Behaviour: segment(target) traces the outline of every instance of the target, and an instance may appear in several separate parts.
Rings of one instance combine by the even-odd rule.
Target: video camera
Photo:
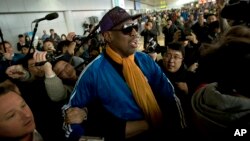
[[[149,53],[156,52],[156,49],[158,45],[156,41],[152,38],[150,38],[150,41],[149,39],[148,44],[145,50],[145,52]]]
[[[45,64],[47,62],[51,62],[49,63],[53,64],[57,61],[64,56],[64,54],[58,55],[58,56],[51,52],[47,52],[46,56],[45,56],[47,61],[41,62],[39,62],[35,63],[35,66],[41,66]]]
[[[160,46],[153,38],[150,38],[149,42],[148,40],[148,44],[146,48],[143,52],[148,53],[146,54],[151,53],[157,52],[155,53],[162,53],[160,52],[165,51],[165,47],[164,46]]]
[[[50,52],[49,51],[46,55],[46,60],[50,61],[48,62],[53,62],[58,60],[59,58],[63,56],[63,54],[57,56],[54,54]]]
[[[82,41],[83,41],[87,38],[85,37],[80,35],[76,35],[73,37],[73,41],[77,41],[75,40]]]

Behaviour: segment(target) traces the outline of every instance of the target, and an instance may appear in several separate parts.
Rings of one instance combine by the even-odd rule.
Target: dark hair
[[[12,44],[8,41],[4,40],[6,41],[0,42],[0,47],[4,46],[2,45],[5,44],[9,44],[12,48]]]
[[[18,37],[19,38],[24,37],[24,35],[23,34],[19,34]]]
[[[150,22],[151,24],[152,22],[152,21],[147,21],[145,25],[148,26]]]
[[[169,43],[167,46],[167,48],[166,52],[168,52],[168,49],[171,49],[176,51],[180,51],[182,53],[183,59],[185,56],[185,48],[181,43],[177,42],[171,42],[173,43]]]
[[[169,17],[166,21],[172,21]]]
[[[11,91],[15,93],[20,94],[19,90],[15,89],[18,88],[15,84],[15,83],[11,81],[13,80],[7,79],[6,79],[3,85],[0,86],[0,96],[5,94]]]
[[[235,89],[239,93],[243,95],[247,95],[250,97],[249,93],[250,89],[247,82],[250,80],[250,67],[249,69],[250,61],[250,29],[246,27],[242,26],[237,26],[231,28],[220,41],[215,44],[211,45],[203,45],[201,52],[201,58],[199,62],[199,67],[198,69],[201,76],[205,76],[209,82],[218,82],[218,85],[224,90],[228,92],[233,92]],[[240,31],[246,31],[243,33]]]
[[[71,41],[65,40],[64,41],[60,41],[57,46],[57,54],[61,54],[64,47],[68,47],[70,45]]]
[[[61,37],[64,37],[62,36],[66,37],[68,37],[64,34],[61,34]]]
[[[215,14],[211,13],[210,13],[206,15],[206,19],[211,16],[217,16]]]
[[[52,42],[54,45],[54,41],[52,39],[48,38],[46,38],[43,42],[44,45],[46,42]]]
[[[209,24],[208,25],[208,31],[212,32],[212,30],[213,32],[215,28],[216,29],[220,28],[219,23],[219,21],[214,21]]]
[[[221,12],[221,17],[228,19],[234,20],[238,22],[242,21],[248,23],[249,25],[250,21],[250,18],[248,14],[246,13],[249,13],[250,9],[250,0],[229,0],[229,3],[226,5],[224,7]]]
[[[29,48],[29,45],[27,44],[24,45],[23,46],[22,44],[21,49],[24,48]],[[33,45],[32,48],[34,48]]]
[[[6,87],[0,86],[0,96],[5,94],[9,92],[10,91],[12,91]]]

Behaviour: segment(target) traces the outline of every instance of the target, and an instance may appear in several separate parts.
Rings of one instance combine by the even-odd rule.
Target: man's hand
[[[41,67],[44,72],[45,72],[45,76],[48,78],[51,78],[55,76],[55,74],[53,70],[52,71],[52,66],[50,62],[49,63],[46,57],[47,52],[40,52],[36,51],[33,56],[34,59],[36,63],[42,63]]]
[[[8,60],[12,60],[13,57],[12,54],[8,53],[3,53],[4,58]]]
[[[72,108],[68,108],[66,111],[65,119],[65,123],[70,124],[79,124],[83,122],[83,121],[87,119],[87,112],[86,108],[80,109],[82,108],[74,107],[70,107]]]
[[[191,31],[191,35],[187,36],[186,35],[186,39],[187,39],[195,44],[199,43],[198,42],[198,41],[195,34],[192,32]]]
[[[27,75],[29,75],[28,71],[25,70],[22,65],[13,65],[9,67],[6,69],[6,74],[10,77],[14,79],[22,79],[30,77]]]
[[[177,82],[175,83],[178,88],[186,94],[188,94],[188,87],[186,82]]]
[[[76,35],[75,32],[69,32],[66,38],[68,41],[73,41],[74,36]]]
[[[173,38],[173,42],[178,42],[178,41],[181,37],[181,30],[178,30],[174,33]]]
[[[149,126],[146,120],[141,120],[137,121],[127,121],[126,126],[126,130],[125,132],[126,138],[129,138],[137,135],[144,132],[145,130],[146,132],[149,128]]]
[[[218,11],[221,11],[223,9],[227,2],[226,0],[216,0],[216,4],[217,4]]]

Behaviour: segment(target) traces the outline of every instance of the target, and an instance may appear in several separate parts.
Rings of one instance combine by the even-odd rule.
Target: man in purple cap
[[[77,140],[82,136],[95,136],[102,137],[107,141],[121,141],[125,140],[134,141],[162,140],[165,135],[169,136],[176,135],[186,126],[181,105],[178,98],[176,96],[172,85],[160,68],[147,54],[137,51],[139,42],[138,25],[135,21],[140,15],[131,16],[123,9],[119,7],[115,7],[107,12],[99,23],[100,27],[100,31],[106,43],[105,50],[98,56],[83,70],[73,91],[68,104],[63,110],[66,114],[65,126],[70,140]],[[67,107],[88,108],[88,117],[77,122],[67,122]]]

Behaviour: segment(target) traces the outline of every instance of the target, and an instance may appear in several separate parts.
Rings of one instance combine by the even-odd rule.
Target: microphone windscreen
[[[48,20],[52,20],[57,18],[58,17],[58,13],[54,12],[55,13],[51,13],[45,16],[45,19]]]

